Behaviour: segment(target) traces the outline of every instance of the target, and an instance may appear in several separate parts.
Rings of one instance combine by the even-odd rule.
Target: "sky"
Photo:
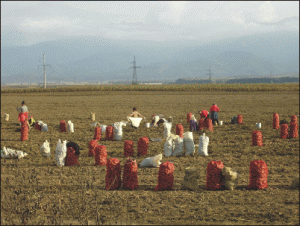
[[[97,36],[105,38],[125,40],[181,41],[185,40],[208,41],[231,37],[239,37],[253,34],[277,31],[299,31],[299,1],[248,1],[242,2],[234,1],[153,1],[56,1],[1,1],[1,44],[13,40],[15,45],[29,45],[40,42],[53,40],[63,37]]]

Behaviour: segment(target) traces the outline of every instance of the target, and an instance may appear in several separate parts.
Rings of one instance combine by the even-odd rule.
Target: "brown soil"
[[[133,91],[113,92],[70,92],[14,94],[1,94],[1,148],[6,147],[27,152],[28,156],[21,159],[1,159],[1,224],[170,224],[235,224],[239,225],[250,224],[299,224],[299,190],[290,188],[293,178],[299,174],[299,138],[288,139],[284,140],[280,139],[280,130],[272,129],[273,112],[279,113],[280,120],[284,119],[289,122],[292,115],[299,115],[299,92],[144,92]],[[114,157],[120,159],[122,170],[126,159],[123,155],[124,140],[134,140],[135,160],[140,164],[145,157],[136,157],[138,139],[143,136],[151,138],[163,137],[163,128],[145,128],[145,122],[150,122],[151,114],[158,113],[173,117],[172,133],[175,133],[175,126],[180,122],[188,132],[189,125],[186,121],[187,112],[191,112],[199,119],[198,110],[208,110],[214,101],[220,107],[219,120],[223,120],[223,126],[214,126],[214,132],[204,131],[211,138],[208,148],[209,156],[163,157],[162,162],[171,161],[175,164],[174,179],[174,191],[153,191],[158,181],[158,168],[138,168],[139,188],[133,191],[121,188],[114,191],[104,191],[105,183],[106,167],[94,166],[94,157],[88,157],[88,142],[93,139],[94,129],[88,111],[96,112],[96,121],[107,126],[125,119],[135,106],[146,119],[136,131],[129,126],[123,127],[123,141],[108,141],[102,140],[98,143],[105,145],[108,152],[108,158]],[[236,169],[240,176],[238,188],[234,190],[209,191],[205,189],[207,163],[213,160],[221,160],[224,165]],[[20,128],[17,116],[16,105],[20,106],[21,100],[25,100],[30,111],[36,120],[42,120],[48,125],[49,131],[44,133],[31,128],[28,141],[20,142]],[[54,159],[57,139],[73,141],[79,144],[81,153],[79,158],[80,166],[56,167]],[[264,190],[247,190],[246,187],[249,183],[249,164],[254,159],[264,160],[268,166],[268,188]],[[194,192],[182,188],[185,168],[190,166],[196,167],[200,171],[199,189]],[[251,146],[251,133],[256,129],[256,122],[262,122],[263,147]],[[160,142],[149,142],[148,157],[163,153],[164,140]],[[59,133],[59,124],[61,120],[71,120],[74,124],[75,133]],[[48,160],[40,154],[40,147],[45,140],[51,141],[51,156]],[[229,124],[232,116],[242,114],[244,124],[240,125]],[[195,145],[199,143],[199,137],[203,132],[193,132]],[[10,114],[10,122],[5,122],[3,118],[4,112]]]

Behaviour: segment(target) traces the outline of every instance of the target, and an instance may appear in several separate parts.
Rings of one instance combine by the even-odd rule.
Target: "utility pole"
[[[134,58],[133,62],[130,63],[133,63],[133,67],[129,67],[129,68],[133,68],[133,78],[132,83],[133,85],[137,85],[137,79],[136,68],[140,68],[141,67],[136,67],[136,66],[135,55]]]
[[[45,54],[43,54],[43,65],[40,65],[44,67],[44,88],[46,88],[46,75],[45,68],[46,66],[50,66],[51,68],[51,65],[46,65],[45,62]]]
[[[209,73],[205,75],[209,75],[209,82],[212,83],[211,77],[213,74],[211,72],[211,67],[210,65],[208,72],[209,70]]]

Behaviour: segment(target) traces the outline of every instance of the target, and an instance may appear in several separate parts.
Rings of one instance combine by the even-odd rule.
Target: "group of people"
[[[210,113],[206,110],[199,111],[200,117],[205,119],[205,122],[208,118],[212,119],[212,123],[215,124],[215,123],[219,124],[218,117],[218,113],[220,110],[218,106],[214,103],[213,104],[210,109]],[[167,121],[164,117],[164,115],[162,114],[154,114],[156,115],[152,115],[152,121],[151,126],[153,127],[157,127]],[[144,118],[137,110],[134,106],[133,111],[128,117],[136,117],[134,118],[140,117]]]
[[[28,120],[28,124],[29,128],[34,127],[36,122],[35,121],[32,116],[27,115],[29,114],[28,109],[26,105],[25,106],[25,101],[22,101],[21,106],[19,109],[17,105],[17,111],[20,111],[18,118],[21,124],[22,123],[26,120]],[[211,106],[209,114],[207,110],[205,110],[199,111],[200,117],[200,118],[204,118],[206,122],[207,117],[208,118],[212,119],[212,123],[214,124],[215,122],[219,123],[218,118],[218,112],[220,111],[217,105],[215,103]],[[152,121],[151,126],[154,127],[159,127],[160,124],[162,124],[167,121],[164,117],[164,115],[162,114],[154,114],[156,115],[152,115]],[[139,118],[137,117],[146,118],[140,114],[134,106],[132,113],[127,117],[130,117]]]
[[[209,118],[211,119],[213,124],[219,124],[218,117],[218,113],[220,110],[218,106],[214,103],[213,104],[210,109],[210,113],[209,114],[207,110],[205,110],[199,111],[200,117],[200,118],[204,118],[205,120],[205,121]]]

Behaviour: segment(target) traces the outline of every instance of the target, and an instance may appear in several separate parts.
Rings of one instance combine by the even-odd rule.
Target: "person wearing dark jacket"
[[[214,103],[210,109],[210,116],[212,120],[212,124],[214,125],[216,121],[219,125],[218,116],[218,112],[220,111],[217,105]]]

